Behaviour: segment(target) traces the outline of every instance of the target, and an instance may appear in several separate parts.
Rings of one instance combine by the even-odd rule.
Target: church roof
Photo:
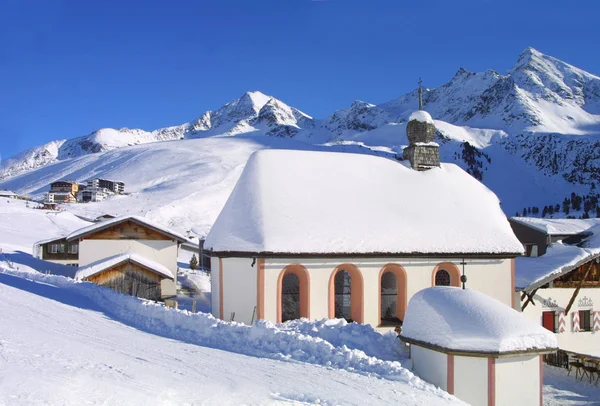
[[[600,218],[586,219],[557,219],[545,218],[523,217],[511,217],[511,220],[515,222],[529,227],[536,230],[543,232],[548,235],[552,236],[557,235],[576,235],[582,233],[588,232],[592,227],[600,225]]]
[[[401,337],[405,341],[435,347],[445,351],[497,354],[520,352],[537,352],[557,348],[557,342],[554,334],[510,307],[480,292],[468,289],[464,290],[456,287],[432,287],[417,292],[410,300],[403,323]]]
[[[262,150],[252,154],[239,180],[206,239],[204,248],[223,255],[282,255],[287,254],[310,255],[391,255],[422,256],[434,254],[516,256],[522,254],[522,246],[514,235],[495,194],[456,165],[448,164],[422,172],[413,170],[398,161],[369,155],[312,151]]]

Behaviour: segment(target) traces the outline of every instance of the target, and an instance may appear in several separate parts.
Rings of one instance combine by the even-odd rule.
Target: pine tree
[[[189,263],[189,265],[190,269],[195,270],[199,269],[198,268],[198,260],[195,254],[194,253]]]

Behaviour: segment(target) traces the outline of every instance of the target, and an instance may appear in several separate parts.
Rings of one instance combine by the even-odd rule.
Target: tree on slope
[[[189,263],[189,265],[190,269],[195,270],[199,269],[198,268],[198,260],[195,254],[194,253]]]

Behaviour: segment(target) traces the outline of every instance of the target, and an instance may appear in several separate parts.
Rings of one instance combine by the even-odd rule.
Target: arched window
[[[381,278],[381,324],[390,323],[398,323],[401,321],[398,317],[397,310],[398,292],[397,285],[398,281],[394,273],[388,271],[383,274]]]
[[[350,322],[352,321],[351,306],[352,279],[350,273],[344,270],[340,270],[335,276],[335,318],[343,318]]]
[[[301,318],[310,318],[310,280],[308,270],[303,266],[299,264],[293,264],[285,267],[281,272],[278,279],[278,292],[277,321],[280,322]]]
[[[449,286],[460,287],[460,282],[461,272],[455,264],[451,262],[441,262],[433,269],[432,276],[432,286]]]
[[[450,286],[451,284],[451,280],[449,272],[445,270],[441,269],[436,272],[435,277],[435,286]]]
[[[288,273],[284,275],[282,282],[281,300],[282,316],[282,322],[283,322],[300,318],[300,282],[298,276],[293,273]]]
[[[329,281],[329,318],[343,318],[350,322],[353,321],[359,323],[363,323],[364,314],[363,291],[363,278],[359,269],[353,264],[348,263],[339,266],[333,272]]]

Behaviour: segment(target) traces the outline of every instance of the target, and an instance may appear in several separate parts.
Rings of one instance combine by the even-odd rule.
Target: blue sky
[[[420,75],[426,87],[436,87],[451,79],[460,66],[475,72],[491,68],[503,73],[513,65],[522,49],[530,46],[596,74],[600,74],[600,54],[598,50],[600,1],[582,0],[576,2],[459,0],[403,1],[363,0],[183,1],[2,0],[0,6],[0,155],[4,158],[47,141],[84,135],[103,127],[152,129],[184,123],[241,95],[245,90],[261,90],[320,119],[358,99],[376,103],[391,100],[413,89]]]

